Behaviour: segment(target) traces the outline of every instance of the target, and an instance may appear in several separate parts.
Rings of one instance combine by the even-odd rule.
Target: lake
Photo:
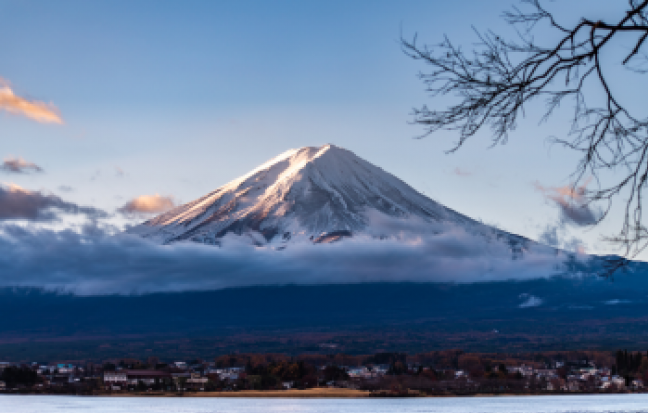
[[[23,413],[77,412],[116,413],[156,412],[167,413],[277,413],[281,412],[302,413],[515,413],[519,412],[540,413],[631,413],[648,411],[648,395],[636,395],[587,395],[499,397],[389,399],[276,399],[254,398],[168,398],[45,396],[20,396],[6,395],[0,396],[0,412]]]

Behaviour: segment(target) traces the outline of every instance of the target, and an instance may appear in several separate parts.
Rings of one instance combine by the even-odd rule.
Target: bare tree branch
[[[506,142],[526,107],[533,101],[542,99],[546,105],[541,121],[545,121],[562,105],[569,103],[573,109],[571,127],[563,139],[553,139],[553,142],[580,153],[581,157],[573,174],[575,189],[585,178],[594,177],[599,184],[597,188],[586,192],[588,202],[606,201],[608,205],[598,222],[607,216],[613,201],[623,195],[625,204],[623,225],[618,235],[608,239],[626,249],[624,256],[632,258],[648,246],[648,230],[643,223],[643,192],[648,183],[648,118],[638,118],[618,100],[607,79],[603,67],[603,50],[610,47],[610,41],[620,33],[638,36],[632,43],[632,49],[623,61],[624,66],[641,56],[648,33],[648,0],[629,0],[625,15],[617,22],[592,21],[584,18],[572,27],[560,24],[554,15],[545,9],[538,0],[522,0],[525,10],[515,7],[502,17],[517,29],[519,37],[516,41],[504,39],[493,32],[477,33],[479,42],[469,54],[446,38],[439,44],[431,47],[419,44],[416,36],[411,40],[401,39],[402,48],[407,55],[426,64],[431,70],[418,74],[431,96],[452,95],[459,98],[459,102],[439,111],[425,106],[413,110],[414,122],[425,127],[425,137],[439,130],[458,131],[458,140],[448,152],[455,151],[481,130],[490,128],[494,145]],[[540,24],[547,24],[562,37],[551,47],[542,46],[533,41],[532,31]],[[585,95],[595,87],[603,92],[603,101],[594,102]],[[600,175],[614,173],[616,183],[602,186]],[[630,68],[641,74],[646,71]]]

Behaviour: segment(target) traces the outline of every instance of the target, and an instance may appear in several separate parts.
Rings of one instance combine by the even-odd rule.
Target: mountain
[[[294,242],[322,243],[335,241],[358,234],[387,237],[392,234],[378,232],[372,224],[372,218],[381,217],[394,218],[420,226],[444,224],[455,224],[478,232],[489,231],[499,237],[504,237],[514,246],[528,241],[520,237],[490,228],[444,206],[420,193],[393,175],[366,161],[347,150],[330,144],[319,147],[306,147],[290,150],[272,159],[245,175],[196,200],[173,209],[129,230],[130,234],[136,234],[162,244],[189,241],[218,245],[222,237],[229,233],[249,236],[255,244],[269,244],[281,247]]]
[[[645,348],[648,344],[648,264],[632,262],[611,279],[597,276],[613,257],[583,257],[563,252],[477,222],[426,197],[392,175],[341,148],[329,145],[289,150],[247,174],[194,201],[178,207],[128,231],[162,244],[194,242],[225,246],[211,254],[211,248],[153,247],[155,253],[142,259],[153,262],[168,250],[183,254],[199,250],[197,267],[177,259],[161,261],[172,272],[157,272],[162,266],[138,266],[125,276],[140,284],[152,272],[154,285],[168,283],[185,290],[161,293],[78,295],[27,288],[0,288],[0,314],[11,314],[0,318],[0,357],[14,360],[143,357],[153,354],[170,358],[207,358],[219,354],[270,352],[295,354],[307,352],[329,353],[332,342],[340,353],[363,354],[388,351],[417,352],[454,348],[470,351],[508,352],[579,349]],[[223,238],[233,233],[270,248],[233,248],[237,254],[229,254]],[[217,279],[229,280],[223,284],[209,282],[210,289],[186,291],[192,280]],[[146,252],[150,244],[137,242],[129,260]],[[369,237],[371,242],[348,242],[347,237]],[[213,266],[220,261],[235,269],[220,271]],[[97,284],[102,288],[119,281],[112,277]],[[390,255],[404,245],[405,254]],[[386,277],[375,277],[384,265]],[[423,241],[408,243],[399,241],[415,240],[418,233]],[[341,241],[329,246],[311,244]],[[362,255],[364,246],[375,253]],[[400,238],[405,230],[415,236]],[[249,251],[258,251],[259,256],[249,256]]]

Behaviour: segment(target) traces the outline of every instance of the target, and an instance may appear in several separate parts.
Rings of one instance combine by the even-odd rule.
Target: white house
[[[618,388],[621,389],[625,388],[625,380],[623,377],[617,376],[613,376],[610,381],[614,385]]]

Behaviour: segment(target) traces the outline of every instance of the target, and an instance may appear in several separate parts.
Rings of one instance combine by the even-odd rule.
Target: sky
[[[0,214],[15,215],[10,224],[47,220],[41,214],[42,207],[53,206],[75,215],[57,223],[59,230],[85,228],[79,218],[96,221],[106,218],[118,228],[139,222],[156,211],[200,197],[288,149],[331,143],[346,149],[392,173],[426,195],[459,212],[514,233],[563,247],[594,253],[615,252],[601,237],[618,231],[622,220],[616,208],[600,226],[587,226],[597,211],[571,217],[565,201],[579,196],[565,193],[578,156],[547,143],[548,136],[565,136],[569,112],[560,111],[550,122],[539,124],[539,111],[533,106],[505,145],[491,148],[489,133],[482,133],[456,153],[446,154],[458,137],[450,131],[419,139],[424,129],[412,123],[411,109],[425,104],[441,107],[451,99],[431,100],[416,75],[427,68],[403,54],[399,41],[417,34],[421,42],[436,44],[445,35],[467,48],[475,41],[473,28],[511,34],[500,15],[516,3],[510,0],[420,1],[250,1],[70,1],[0,0],[0,97],[21,105],[21,110],[0,110]],[[620,10],[606,0],[564,0],[550,4],[570,23],[586,12],[592,20],[618,15]],[[625,99],[640,105],[643,98],[635,82],[621,67],[608,68]],[[30,198],[31,210],[16,212],[22,198],[37,191],[39,196]]]

